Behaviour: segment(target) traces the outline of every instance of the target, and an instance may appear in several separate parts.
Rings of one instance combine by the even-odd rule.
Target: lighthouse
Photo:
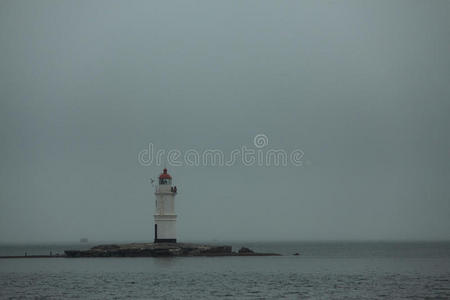
[[[168,173],[166,168],[164,168],[163,173],[160,174],[158,184],[155,191],[156,201],[156,208],[154,216],[154,243],[176,243],[176,220],[177,216],[175,213],[175,195],[177,194],[177,190],[176,186],[172,186],[172,177]]]

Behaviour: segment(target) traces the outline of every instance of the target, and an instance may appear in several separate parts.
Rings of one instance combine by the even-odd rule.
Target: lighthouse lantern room
[[[176,220],[177,216],[175,213],[175,205],[174,201],[177,190],[176,186],[172,186],[172,177],[167,173],[167,169],[165,167],[162,174],[160,174],[158,184],[155,191],[156,201],[156,210],[154,216],[154,243],[176,243]]]

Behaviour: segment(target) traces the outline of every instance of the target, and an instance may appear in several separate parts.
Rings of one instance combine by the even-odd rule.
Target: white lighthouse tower
[[[174,198],[177,193],[177,189],[176,186],[172,186],[172,177],[167,173],[167,169],[165,167],[162,174],[160,174],[158,184],[155,191],[156,201],[156,210],[154,216],[155,225],[154,226],[154,243],[176,243],[176,219]]]

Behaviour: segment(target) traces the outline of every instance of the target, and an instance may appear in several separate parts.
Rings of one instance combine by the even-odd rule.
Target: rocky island
[[[273,253],[257,253],[248,248],[243,247],[237,252],[232,251],[232,247],[224,245],[220,246],[212,245],[207,245],[187,243],[132,243],[128,244],[115,244],[99,245],[87,250],[65,250],[65,256],[70,258],[83,257],[173,257],[182,256],[186,257],[193,256],[277,256],[281,254]]]
[[[107,244],[95,246],[88,250],[68,250],[64,251],[66,257],[164,257],[191,256],[268,256],[279,255],[274,253],[257,253],[248,248],[242,247],[238,252],[233,252],[231,246],[217,245],[210,245],[186,243],[177,243],[176,226],[177,215],[175,211],[175,197],[178,193],[177,186],[172,184],[172,177],[168,172],[167,168],[164,168],[162,173],[158,177],[158,183],[155,188],[156,208],[154,216],[154,243]]]

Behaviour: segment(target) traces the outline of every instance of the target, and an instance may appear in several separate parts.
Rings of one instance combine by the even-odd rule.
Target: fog
[[[447,1],[329,1],[0,1],[0,242],[75,242],[84,237],[92,241],[153,241],[154,197],[151,181],[167,166],[179,191],[176,200],[178,241],[273,240],[429,240],[450,238],[450,134],[450,5]],[[304,153],[301,165],[272,166],[253,164],[178,166],[169,163],[144,165],[138,161],[138,154],[152,144],[158,149],[198,150],[218,149],[227,155],[243,146],[256,149],[253,138],[259,134],[267,135],[268,143],[263,149],[299,149]]]

